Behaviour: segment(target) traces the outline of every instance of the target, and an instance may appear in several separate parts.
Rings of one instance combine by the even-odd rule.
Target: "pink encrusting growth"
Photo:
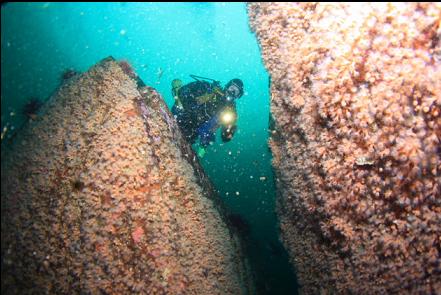
[[[441,291],[441,115],[441,5],[437,3],[252,3],[247,6],[251,25],[260,43],[265,64],[271,76],[271,111],[275,121],[275,127],[270,144],[274,157],[273,164],[276,170],[278,193],[278,212],[284,242],[296,267],[303,292],[308,294],[331,293],[378,294],[389,293],[417,293],[432,294]]]
[[[140,225],[133,230],[132,235],[133,241],[136,243],[134,244],[139,243],[144,236],[144,231],[142,227]]]
[[[184,140],[161,96],[151,87],[137,87],[132,68],[125,62],[119,63],[108,57],[85,73],[66,80],[50,100],[39,120],[31,122],[17,137],[7,157],[2,158],[1,216],[2,220],[2,293],[99,294],[245,294],[250,283],[237,235],[228,229],[224,221],[222,209],[216,200],[214,189],[205,176],[191,148]]]

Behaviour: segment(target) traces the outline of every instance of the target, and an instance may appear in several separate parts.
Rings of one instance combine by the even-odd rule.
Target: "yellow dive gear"
[[[224,95],[224,94],[220,88],[219,87],[215,87],[211,93],[207,93],[196,98],[196,101],[198,105],[206,103],[212,101],[216,101],[218,96],[220,97]]]

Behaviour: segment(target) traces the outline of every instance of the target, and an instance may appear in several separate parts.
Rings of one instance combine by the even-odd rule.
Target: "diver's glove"
[[[222,129],[221,137],[223,142],[227,142],[231,140],[235,133],[237,129],[237,127],[236,125],[230,126],[232,125],[228,126],[223,128]]]

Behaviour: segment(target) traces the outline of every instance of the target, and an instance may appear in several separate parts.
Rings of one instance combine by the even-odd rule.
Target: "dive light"
[[[232,123],[233,122],[235,118],[234,117],[234,113],[232,111],[228,110],[227,110],[223,112],[222,112],[221,116],[221,120],[224,125],[228,125]]]

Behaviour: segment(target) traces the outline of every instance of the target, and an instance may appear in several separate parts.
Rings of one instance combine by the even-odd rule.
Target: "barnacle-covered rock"
[[[278,194],[278,212],[284,242],[296,267],[303,294],[367,294],[404,293],[433,294],[441,291],[441,148],[441,67],[439,55],[441,44],[441,5],[437,3],[252,3],[247,6],[251,25],[260,43],[265,64],[271,76],[271,111],[275,121],[275,135],[270,142],[277,179]]]
[[[121,65],[109,57],[82,75],[76,75],[66,81],[50,100],[36,121],[32,121],[17,136],[11,149],[2,156],[1,177],[1,212],[2,294],[28,293],[71,294],[239,294],[250,291],[250,283],[237,235],[226,226],[224,210],[190,146],[183,138],[175,121],[161,97],[154,89],[143,85],[137,76],[126,72],[130,68],[126,62]]]

